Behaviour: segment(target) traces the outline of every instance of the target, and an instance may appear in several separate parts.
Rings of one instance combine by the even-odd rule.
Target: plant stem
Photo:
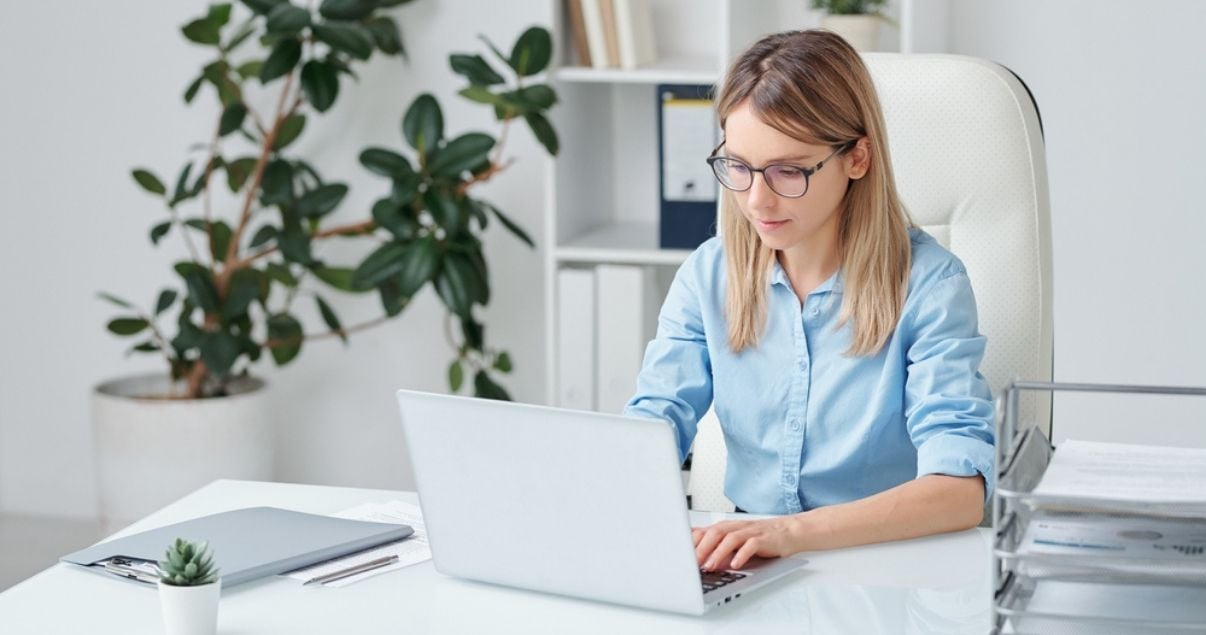
[[[321,333],[311,334],[286,338],[280,338],[270,339],[264,342],[263,346],[266,348],[274,348],[282,346],[289,346],[304,341],[329,338],[339,336],[340,334],[347,335],[368,329],[383,323],[389,320],[391,316],[382,316],[373,320],[336,330]]]
[[[369,220],[326,229],[310,235],[312,240],[321,239],[335,236],[358,235],[371,233],[377,229],[375,221]],[[275,245],[263,249],[235,263],[235,268],[242,268],[259,259],[276,252],[279,248]]]

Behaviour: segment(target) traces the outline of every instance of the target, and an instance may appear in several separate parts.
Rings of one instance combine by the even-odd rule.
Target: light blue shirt
[[[667,420],[675,426],[682,459],[693,442],[699,420],[712,404],[723,428],[728,454],[725,495],[739,507],[749,512],[786,514],[867,497],[926,474],[983,475],[988,496],[993,486],[994,437],[990,389],[979,370],[987,339],[978,332],[976,303],[963,263],[922,230],[911,229],[912,260],[907,298],[894,333],[878,353],[868,357],[847,356],[852,324],[838,327],[843,285],[840,270],[800,302],[781,266],[775,262],[767,299],[768,321],[757,346],[734,355],[728,345],[724,306],[725,272],[722,242],[716,237],[702,244],[680,267],[662,308],[656,338],[648,344],[636,391],[624,412]]]

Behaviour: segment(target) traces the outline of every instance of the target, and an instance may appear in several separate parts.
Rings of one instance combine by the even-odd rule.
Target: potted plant
[[[812,9],[824,10],[826,14],[822,19],[822,27],[840,35],[858,51],[874,51],[878,46],[880,22],[892,23],[891,19],[879,11],[888,0],[811,0]]]
[[[158,563],[160,574],[158,584],[160,602],[166,635],[213,635],[216,631],[221,582],[218,569],[214,565],[212,553],[205,542],[193,543],[178,537],[167,549],[163,560]]]
[[[522,121],[551,155],[558,152],[558,137],[545,115],[558,99],[552,88],[533,79],[551,60],[550,32],[536,26],[522,33],[508,55],[482,37],[499,64],[474,54],[451,54],[450,69],[468,81],[460,96],[491,108],[500,127],[498,136],[477,131],[448,135],[440,104],[430,93],[418,96],[401,117],[402,140],[408,147],[368,147],[358,155],[360,165],[384,179],[381,197],[357,220],[335,224],[328,221],[348,193],[348,185],[326,180],[306,159],[294,154],[293,142],[336,102],[342,83],[356,77],[356,66],[373,55],[402,56],[404,46],[390,9],[408,0],[325,0],[300,6],[287,0],[242,0],[241,4],[219,3],[182,27],[183,36],[213,54],[184,92],[185,103],[212,97],[219,106],[212,128],[181,168],[170,189],[151,168],[133,169],[134,182],[161,201],[167,213],[149,231],[152,244],[170,238],[183,239],[190,258],[174,264],[175,283],[157,292],[149,310],[116,295],[100,294],[123,311],[108,323],[109,332],[137,339],[129,351],[161,356],[167,369],[162,375],[105,382],[94,391],[93,414],[102,515],[109,520],[131,520],[217,477],[271,479],[272,431],[262,396],[264,383],[249,372],[265,353],[279,366],[295,360],[306,341],[347,336],[399,315],[422,288],[432,287],[460,329],[445,329],[455,354],[446,374],[454,392],[469,384],[477,397],[510,398],[494,377],[512,371],[509,353],[488,346],[478,312],[490,299],[489,271],[482,246],[483,232],[492,220],[532,247],[532,239],[496,205],[476,196],[477,186],[503,173],[510,162],[502,153],[508,128]],[[336,313],[335,294],[379,295],[382,315],[366,322],[345,326]],[[317,256],[313,245],[336,238],[366,246],[359,262],[335,262]],[[312,302],[323,327],[306,329],[295,311],[299,302]],[[223,200],[234,201],[226,215],[215,212]]]

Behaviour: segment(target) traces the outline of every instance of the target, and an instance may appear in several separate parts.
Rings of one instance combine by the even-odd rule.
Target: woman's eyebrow
[[[796,155],[785,156],[773,158],[766,161],[766,164],[772,164],[795,161],[805,161],[809,160],[815,156],[814,154],[794,154]],[[749,161],[744,157],[726,147],[725,150],[728,155],[748,163]]]

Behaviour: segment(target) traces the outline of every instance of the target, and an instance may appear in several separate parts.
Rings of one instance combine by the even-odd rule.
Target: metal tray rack
[[[993,633],[1133,633],[1140,632],[1165,633],[1206,632],[1206,579],[1188,579],[1183,575],[1121,572],[1089,559],[1061,558],[1028,553],[1021,548],[1025,531],[1041,498],[1033,494],[1054,453],[1053,447],[1038,426],[1019,427],[1018,401],[1022,391],[1206,396],[1206,388],[1061,383],[1014,380],[997,400],[996,435],[996,488],[993,496],[992,611]],[[1105,608],[1092,615],[1058,610],[1065,599],[1072,605],[1090,596],[1094,605]],[[1055,596],[1060,602],[1048,601]]]

